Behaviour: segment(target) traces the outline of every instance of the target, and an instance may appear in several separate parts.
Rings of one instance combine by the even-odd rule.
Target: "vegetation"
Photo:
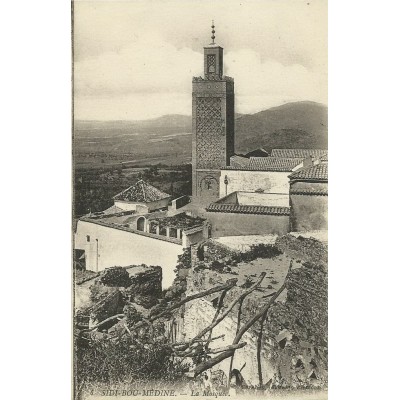
[[[86,347],[76,347],[77,362],[76,367],[76,374],[78,381],[78,386],[93,384],[119,382],[131,383],[136,381],[143,383],[156,380],[159,383],[163,381],[172,382],[180,379],[187,368],[181,363],[173,362],[171,355],[172,351],[168,343],[166,338],[157,337],[157,340],[147,332],[148,338],[124,336],[117,341],[113,341],[106,338],[89,341]]]
[[[121,267],[113,267],[105,270],[100,279],[101,283],[108,286],[121,287],[129,287],[131,284],[130,276],[128,272],[125,268]]]
[[[178,167],[165,166],[158,164],[144,168],[128,168],[118,165],[117,166],[94,168],[80,168],[75,170],[74,191],[74,211],[76,216],[80,216],[92,212],[99,212],[113,205],[113,196],[132,185],[139,179],[143,179],[165,192],[172,195],[173,198],[191,194],[191,164],[182,165]]]

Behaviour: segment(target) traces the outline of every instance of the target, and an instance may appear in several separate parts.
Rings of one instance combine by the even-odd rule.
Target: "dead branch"
[[[245,342],[243,342],[235,345],[231,345],[215,349],[208,349],[206,352],[209,354],[215,354],[230,350],[236,350],[243,347],[248,343]]]
[[[212,338],[209,340],[201,339],[197,339],[196,342],[214,341],[221,338],[225,337],[225,334],[223,334]],[[173,347],[178,346],[176,347],[183,346],[188,346],[190,342],[176,342],[172,344]]]
[[[264,278],[266,274],[264,271],[263,273],[261,273],[259,278],[250,288],[237,298],[233,301],[231,303],[228,307],[223,314],[216,319],[214,318],[213,322],[208,326],[201,331],[200,333],[195,336],[192,340],[193,341],[202,337],[206,333],[210,330],[211,330],[223,320],[230,312],[237,303],[244,300],[245,296],[246,297],[256,289],[260,284]]]
[[[115,319],[121,318],[125,317],[125,314],[117,314],[115,315],[110,317],[102,321],[94,326],[93,327],[82,330],[82,332],[89,332],[94,330],[98,328],[104,324]]]
[[[172,311],[180,307],[186,303],[193,300],[204,297],[208,295],[234,287],[237,283],[237,279],[230,279],[226,284],[212,288],[202,292],[194,294],[185,298],[179,302],[171,306],[167,309],[162,312],[161,313],[149,318],[147,322],[152,322],[167,315]],[[133,326],[134,329],[141,327],[144,325],[142,321]]]
[[[292,264],[291,262],[284,282],[281,287],[269,301],[269,302],[240,329],[231,345],[237,345],[242,337],[247,331],[257,321],[268,311],[271,306],[283,291],[286,288],[288,276],[289,276],[292,268]],[[231,350],[228,350],[211,359],[205,361],[196,366],[187,376],[190,377],[195,377],[206,370],[211,368],[219,363],[225,359],[230,357],[234,355],[235,349]]]
[[[214,315],[214,317],[212,321],[212,323],[215,322],[222,308],[224,299],[227,293],[231,288],[227,289],[226,289],[222,292],[218,302],[217,309]],[[212,328],[209,332],[209,336],[206,346],[207,349],[209,343],[212,336]]]
[[[185,298],[179,302],[171,306],[167,309],[160,313],[146,320],[142,320],[130,328],[132,329],[136,329],[148,324],[168,314],[172,311],[178,308],[184,304],[192,300],[206,296],[229,288],[229,289],[236,285],[238,279],[230,279],[226,284],[212,288],[202,292],[194,294]],[[107,322],[117,318],[121,318],[125,316],[125,314],[117,314],[106,319],[102,321],[96,325],[90,328],[81,331],[84,332],[92,331],[98,328]]]
[[[262,370],[261,359],[262,339],[263,337],[263,328],[265,321],[267,317],[267,312],[265,312],[261,319],[260,324],[260,329],[257,340],[257,361],[259,380],[259,387],[262,388],[263,384]]]
[[[237,324],[236,335],[238,334],[240,327],[242,310],[242,306],[244,299],[240,299],[242,300],[239,303],[238,313],[237,320]],[[230,361],[230,365],[228,375],[228,381],[227,383],[228,389],[229,391],[231,381],[233,364],[234,358],[234,354],[233,354]]]

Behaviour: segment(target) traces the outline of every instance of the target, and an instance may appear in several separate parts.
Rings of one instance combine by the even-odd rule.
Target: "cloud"
[[[202,46],[208,43],[207,28],[211,14],[222,22],[217,26],[217,37],[225,46],[224,63],[225,74],[235,78],[236,112],[252,113],[290,101],[309,100],[326,103],[327,98],[325,2],[314,3],[309,7],[301,2],[242,2],[229,2],[230,7],[224,7],[225,2],[182,2],[181,8],[170,6],[169,2],[151,1],[142,2],[138,0],[130,3],[112,2],[77,2],[75,13],[75,62],[74,67],[75,117],[82,119],[144,119],[171,113],[191,114],[191,77],[203,74]]]
[[[163,40],[155,34],[151,37],[147,36],[135,41],[130,45],[117,52],[107,52],[98,56],[83,60],[75,63],[75,85],[76,95],[95,96],[117,96],[127,94],[151,93],[186,92],[190,85],[192,75],[200,74],[202,69],[202,55],[187,48],[178,49]]]

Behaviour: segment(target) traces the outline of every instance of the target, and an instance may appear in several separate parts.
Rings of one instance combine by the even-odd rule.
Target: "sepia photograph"
[[[209,399],[221,397],[327,400],[328,396],[328,0],[172,0],[72,1],[72,205],[73,303],[72,307],[73,397],[78,400],[178,397]]]

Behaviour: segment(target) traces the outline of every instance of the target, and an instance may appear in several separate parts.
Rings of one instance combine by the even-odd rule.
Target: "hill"
[[[235,127],[236,133],[236,141],[235,145],[237,153],[245,153],[256,148],[262,147],[269,151],[273,148],[288,148],[323,149],[328,148],[328,111],[327,107],[321,104],[312,102],[295,102],[268,109],[251,115],[244,115],[236,119]]]
[[[176,164],[187,163],[191,162],[191,116],[172,114],[149,120],[135,121],[74,121],[74,137],[75,161],[77,166],[91,167],[100,164],[106,165],[124,162],[134,165],[155,164],[159,163],[168,164]],[[244,153],[260,147],[269,150],[273,148],[327,148],[328,143],[327,136],[328,123],[327,118],[327,107],[319,103],[307,102],[295,102],[268,109],[254,114],[236,114],[236,140],[235,149],[237,153]]]

